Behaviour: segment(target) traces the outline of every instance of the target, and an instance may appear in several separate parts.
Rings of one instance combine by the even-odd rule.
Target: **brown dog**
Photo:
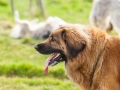
[[[41,43],[36,45],[35,48],[37,51],[43,54],[52,54],[52,55],[46,62],[45,72],[47,73],[48,71],[48,66],[51,65],[53,66],[62,61],[65,61],[65,69],[67,74],[70,79],[78,85],[80,86],[81,90],[120,90],[120,38],[116,37],[112,37],[107,35],[103,30],[100,30],[97,28],[92,27],[88,26],[74,24],[71,24],[63,26],[60,27],[51,34],[47,40]]]

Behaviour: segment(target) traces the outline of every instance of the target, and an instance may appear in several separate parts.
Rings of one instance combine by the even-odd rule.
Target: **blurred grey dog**
[[[19,12],[17,11],[15,11],[15,16],[14,14],[15,18],[15,23],[16,23],[12,30],[11,34],[9,35],[13,38],[22,38],[26,36],[26,35],[31,37],[34,38],[38,39],[47,38],[52,31],[59,27],[59,25],[62,25],[67,23],[61,19],[57,17],[48,17],[46,21],[38,23],[38,21],[39,20],[35,19],[32,21],[25,20],[21,20],[19,16]]]
[[[120,35],[120,0],[94,0],[93,2],[93,6],[91,11],[89,19],[91,24],[92,24],[92,25],[105,30],[110,30],[115,29],[118,33],[119,37]]]

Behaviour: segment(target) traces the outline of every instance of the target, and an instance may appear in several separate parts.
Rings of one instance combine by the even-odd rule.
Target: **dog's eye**
[[[51,38],[51,41],[54,42],[56,40],[53,38]]]

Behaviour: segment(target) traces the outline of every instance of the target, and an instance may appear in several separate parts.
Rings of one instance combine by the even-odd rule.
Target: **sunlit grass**
[[[50,1],[46,1],[46,7],[48,15],[61,17],[62,18],[66,21],[72,23],[87,23],[87,24],[89,23],[88,19],[90,11],[91,5],[92,3],[88,1],[90,0],[64,0],[66,1],[60,0],[48,0]]]
[[[78,90],[78,87],[75,87],[73,83],[72,85],[71,81],[70,83],[68,79],[64,79],[50,78],[42,77],[44,78],[29,78],[23,77],[25,78],[15,77],[9,77],[7,78],[3,76],[1,77],[0,78],[0,90]]]

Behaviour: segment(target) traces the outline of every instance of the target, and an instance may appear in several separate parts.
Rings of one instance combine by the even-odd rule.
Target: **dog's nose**
[[[36,45],[33,47],[37,50],[39,47],[40,46]]]

